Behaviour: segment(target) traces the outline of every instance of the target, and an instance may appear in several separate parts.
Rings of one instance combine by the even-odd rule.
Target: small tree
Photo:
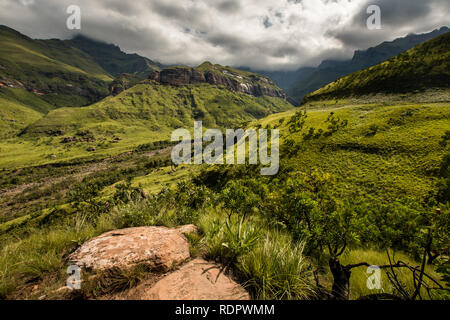
[[[260,183],[254,180],[246,182],[247,186],[241,181],[233,181],[228,182],[225,189],[221,193],[220,199],[223,203],[223,206],[228,212],[229,217],[236,213],[237,214],[243,215],[244,218],[256,208],[261,204],[261,200],[266,192],[264,186]]]
[[[276,192],[270,196],[265,212],[280,222],[299,238],[306,239],[306,253],[315,257],[320,261],[326,258],[328,262],[328,266],[333,277],[331,292],[324,288],[316,277],[317,286],[322,293],[332,299],[349,300],[351,272],[355,268],[372,265],[364,261],[355,264],[343,265],[339,259],[348,249],[359,244],[362,240],[371,241],[380,248],[392,246],[400,246],[402,237],[412,239],[411,235],[417,234],[424,225],[423,220],[419,220],[419,213],[415,213],[418,217],[410,216],[413,221],[403,230],[399,227],[400,233],[390,232],[388,226],[401,225],[406,212],[412,213],[415,211],[406,211],[400,208],[392,214],[383,216],[366,214],[354,205],[346,201],[339,200],[341,196],[333,194],[335,189],[333,177],[313,170],[305,178],[287,182],[287,186],[279,188],[284,192]],[[445,290],[440,283],[425,273],[425,266],[428,260],[428,249],[432,244],[433,234],[442,228],[442,221],[433,227],[428,227],[425,240],[417,245],[420,252],[421,265],[417,267],[401,261],[392,262],[388,253],[389,263],[378,268],[387,270],[388,277],[398,294],[380,296],[374,295],[369,298],[415,299],[420,298],[421,287],[430,290]],[[412,271],[414,280],[414,292],[408,293],[399,281],[395,269],[402,268]],[[441,231],[440,239],[446,240]],[[373,216],[377,216],[378,220],[369,219]]]

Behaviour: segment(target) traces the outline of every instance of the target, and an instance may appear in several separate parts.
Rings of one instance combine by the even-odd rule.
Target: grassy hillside
[[[107,132],[128,134],[136,130],[142,130],[155,135],[155,139],[163,136],[167,138],[172,130],[179,127],[192,127],[194,119],[203,121],[206,127],[231,127],[239,123],[257,118],[261,118],[271,113],[285,111],[293,106],[281,99],[269,97],[261,97],[257,98],[244,94],[239,94],[205,84],[176,87],[159,85],[148,82],[139,84],[132,88],[114,97],[109,97],[98,103],[88,107],[53,110],[45,117],[27,128],[26,133],[33,134],[45,133],[51,130],[60,130],[67,134],[76,132],[78,130],[89,130],[97,134],[101,134]]]
[[[14,100],[6,99],[3,96],[0,91],[0,137],[3,138],[13,136],[20,132],[23,128],[37,120],[43,116],[41,113],[22,105]]]
[[[285,148],[285,165],[300,173],[305,173],[315,169],[334,175],[337,179],[339,190],[349,197],[356,195],[386,203],[402,199],[413,198],[420,202],[425,200],[435,187],[440,166],[446,150],[439,144],[446,131],[450,129],[450,109],[448,103],[426,104],[405,103],[400,105],[368,104],[353,105],[345,102],[333,102],[328,104],[325,100],[305,105],[307,117],[303,130],[295,134],[289,133],[288,124],[281,127]],[[349,125],[330,136],[317,134],[321,130],[326,133],[330,124],[326,120],[332,111],[336,117],[347,120]],[[285,119],[284,124],[293,115],[295,110],[270,116],[260,121],[263,127],[267,125],[276,126],[280,119]],[[310,127],[314,129],[314,135],[309,135]]]
[[[0,136],[2,139],[14,137],[29,125],[44,116],[46,113],[54,108],[51,104],[39,98],[39,96],[21,88],[6,88],[0,87]]]
[[[420,45],[382,63],[373,67],[357,72],[342,78],[310,94],[305,97],[305,101],[324,99],[336,97],[353,96],[357,96],[374,93],[401,93],[418,91],[422,91],[432,88],[449,88],[450,80],[450,33],[445,34]]]
[[[104,232],[128,227],[198,225],[200,233],[189,237],[192,257],[200,257],[223,264],[255,299],[301,299],[356,298],[375,293],[413,299],[450,299],[448,291],[417,288],[417,273],[407,268],[397,269],[400,288],[393,286],[391,269],[382,270],[382,290],[369,291],[365,265],[384,265],[397,258],[413,267],[418,266],[449,289],[450,182],[450,122],[448,50],[449,34],[415,48],[382,64],[346,77],[316,92],[298,109],[281,98],[240,93],[231,86],[249,82],[279,90],[269,80],[247,72],[206,63],[195,69],[214,75],[216,84],[189,82],[195,77],[193,69],[180,67],[161,73],[158,81],[171,80],[174,85],[164,85],[154,80],[146,80],[129,89],[85,107],[67,107],[55,109],[38,95],[21,88],[0,88],[0,128],[8,134],[0,143],[0,298],[89,299],[103,298],[131,287],[151,275],[128,270],[112,275],[115,287],[97,283],[88,270],[82,270],[87,279],[94,279],[77,292],[64,294],[59,288],[67,282],[67,256],[86,241]],[[280,129],[280,170],[275,176],[261,176],[260,165],[172,165],[170,133],[180,127],[192,129],[194,120],[202,120],[204,127],[223,128],[238,127]],[[415,100],[414,89],[444,88],[438,92],[440,103]],[[360,264],[348,270],[349,293],[337,295],[336,288],[347,264]],[[373,103],[360,96],[368,93],[378,94]],[[437,283],[426,278],[428,286],[436,287]],[[437,252],[441,257],[431,259]]]

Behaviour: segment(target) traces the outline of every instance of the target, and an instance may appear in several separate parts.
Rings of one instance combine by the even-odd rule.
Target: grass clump
[[[238,267],[244,279],[246,279],[245,286],[251,293],[254,299],[273,300],[311,299],[315,294],[315,287],[312,270],[308,261],[303,254],[304,244],[300,242],[295,244],[290,237],[277,231],[270,233],[250,252],[240,258]]]
[[[72,224],[68,225],[54,226],[50,229],[29,229],[30,236],[18,241],[14,239],[3,245],[0,252],[0,298],[7,298],[12,291],[25,286],[29,283],[38,281],[43,279],[50,274],[54,274],[60,281],[56,280],[55,285],[64,283],[63,279],[68,278],[63,272],[67,266],[65,256],[79,245],[89,239],[107,231],[114,230],[116,227],[108,217],[102,217],[95,224],[88,222],[82,217],[77,217]]]
[[[360,267],[352,270],[351,280],[350,299],[357,299],[360,297],[367,296],[372,294],[381,293],[396,294],[397,292],[389,280],[386,272],[391,272],[390,268],[381,270],[381,289],[377,290],[377,289],[370,290],[367,285],[368,274],[367,271],[367,267]],[[385,265],[390,263],[386,253],[378,250],[368,249],[353,249],[342,257],[342,264],[349,264],[356,263],[360,261],[370,261],[371,264],[378,265]],[[414,291],[414,280],[413,273],[409,270],[405,268],[399,268],[394,271],[403,287],[411,295]],[[404,253],[398,252],[393,255],[395,261],[400,260],[410,265],[417,266],[419,263]],[[426,290],[422,287],[421,292],[424,299],[436,299],[440,291],[430,291],[431,296],[429,296]],[[434,278],[439,280],[440,276],[435,271],[432,265],[426,265],[425,272]]]

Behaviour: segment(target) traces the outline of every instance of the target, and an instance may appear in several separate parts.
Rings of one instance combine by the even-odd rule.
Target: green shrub
[[[307,117],[306,111],[297,111],[294,116],[292,116],[288,123],[289,127],[289,132],[292,133],[296,133],[302,131],[303,128],[305,124]]]
[[[365,134],[365,136],[369,137],[371,136],[375,136],[377,133],[379,129],[379,126],[375,124],[374,124],[370,125],[370,126],[368,130]]]
[[[243,218],[239,220],[237,217],[225,219],[212,215],[205,215],[200,221],[200,229],[205,233],[206,257],[209,259],[221,262],[229,266],[234,264],[237,262],[238,258],[250,251],[257,243],[261,234],[260,230],[254,223],[247,221]]]

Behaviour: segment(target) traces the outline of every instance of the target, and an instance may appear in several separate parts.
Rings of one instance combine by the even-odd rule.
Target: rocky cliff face
[[[255,74],[232,69],[231,68],[208,64],[204,64],[198,68],[178,67],[169,68],[161,71],[156,71],[149,75],[149,79],[157,82],[163,85],[180,86],[191,84],[208,83],[212,85],[224,86],[231,91],[245,93],[256,97],[263,96],[268,96],[286,99],[286,94],[269,79],[265,77]]]

